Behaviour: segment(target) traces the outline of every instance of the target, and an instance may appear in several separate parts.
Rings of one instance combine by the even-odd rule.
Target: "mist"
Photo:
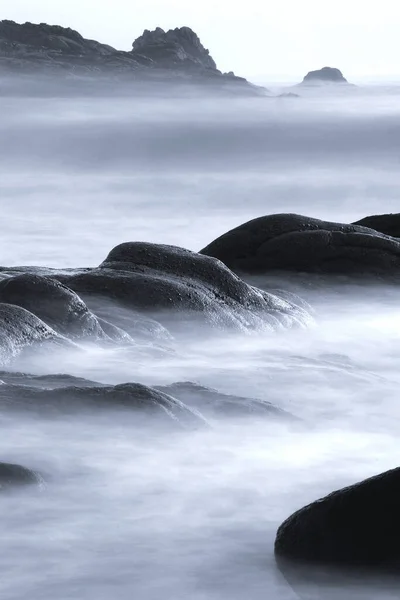
[[[80,344],[79,348],[25,352],[0,372],[0,388],[19,384],[56,391],[57,386],[116,385],[133,381],[148,386],[170,386],[188,381],[224,394],[271,404],[294,417],[286,421],[252,413],[242,416],[203,411],[204,428],[168,430],[157,416],[138,421],[122,409],[73,411],[71,404],[44,417],[26,406],[2,414],[3,431],[0,441],[2,459],[41,471],[48,482],[44,492],[18,493],[1,499],[3,509],[0,596],[8,600],[31,598],[66,600],[152,599],[198,600],[295,599],[297,594],[274,565],[273,542],[278,525],[295,510],[339,488],[398,465],[400,292],[389,286],[362,288],[350,280],[346,285],[303,286],[289,275],[286,280],[258,277],[247,280],[267,291],[278,286],[301,295],[311,306],[314,323],[309,328],[272,332],[209,332],[194,320],[162,342],[141,341],[132,349]],[[5,81],[6,92],[0,98],[0,187],[3,227],[0,244],[1,266],[33,265],[58,268],[99,266],[113,247],[125,241],[143,241],[176,245],[196,251],[233,227],[264,214],[291,212],[348,224],[369,214],[395,212],[399,206],[400,88],[388,86],[351,87],[341,90],[289,88],[300,97],[278,97],[283,90],[271,87],[272,96],[248,98],[203,94],[187,96],[168,89],[159,97],[101,88],[94,94],[54,94],[43,85],[42,92],[14,89]],[[305,592],[304,598],[394,598],[394,590],[378,582],[378,589],[355,588],[342,584]],[[120,307],[84,297],[90,309],[129,331],[129,314]],[[201,410],[188,391],[180,399],[195,411]],[[149,316],[170,329],[164,317],[152,312]]]

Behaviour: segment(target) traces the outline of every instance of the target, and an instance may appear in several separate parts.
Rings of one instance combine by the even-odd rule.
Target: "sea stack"
[[[301,85],[319,85],[328,83],[331,84],[348,84],[348,81],[344,77],[342,73],[339,69],[335,68],[328,67],[324,67],[324,68],[307,73],[302,82]]]

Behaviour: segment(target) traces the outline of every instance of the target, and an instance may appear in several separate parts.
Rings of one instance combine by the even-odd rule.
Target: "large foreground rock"
[[[385,214],[368,216],[360,220],[353,223],[353,224],[373,229],[385,235],[387,235],[400,238],[400,213],[391,213],[389,214]]]
[[[299,562],[310,565],[321,565],[348,568],[366,568],[370,571],[390,570],[394,569],[398,575],[400,566],[400,467],[352,486],[339,490],[293,514],[278,529],[275,544],[275,552],[278,559]]]
[[[149,312],[156,316],[157,320],[171,325],[172,317],[180,325],[197,317],[199,321],[217,327],[233,327],[243,330],[258,329],[274,329],[308,324],[311,318],[305,310],[294,303],[250,286],[240,279],[218,260],[174,246],[137,242],[128,242],[115,247],[99,267],[68,274],[54,275],[78,293],[87,296],[104,296],[132,309]]]
[[[282,271],[334,274],[369,277],[398,277],[400,273],[400,242],[371,229],[357,225],[329,222],[294,214],[275,214],[254,219],[228,232],[215,240],[200,252],[205,255],[216,257],[236,272],[260,274]]]

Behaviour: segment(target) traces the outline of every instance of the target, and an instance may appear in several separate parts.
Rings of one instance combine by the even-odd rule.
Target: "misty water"
[[[297,421],[277,421],[265,416],[232,417],[220,415],[195,431],[166,430],[156,419],[144,425],[120,412],[107,411],[43,418],[27,413],[1,415],[0,459],[39,470],[48,482],[44,490],[18,492],[1,498],[0,598],[4,599],[160,600],[294,599],[296,594],[274,565],[273,544],[277,527],[291,512],[335,489],[399,465],[398,404],[400,339],[399,292],[396,288],[358,288],[349,281],[340,288],[323,284],[302,289],[288,277],[286,284],[308,300],[314,308],[315,324],[306,330],[238,334],[203,331],[197,323],[170,342],[171,352],[132,354],[118,348],[84,347],[84,352],[32,355],[13,363],[8,370],[39,375],[64,374],[109,384],[139,382],[152,386],[187,381],[246,398],[262,398],[298,417]],[[98,265],[116,244],[133,240],[167,243],[198,250],[225,231],[249,219],[269,213],[292,212],[348,223],[373,213],[396,212],[399,205],[400,87],[376,87],[302,91],[300,98],[135,97],[115,94],[81,97],[4,96],[0,98],[0,187],[3,229],[0,238],[0,261],[3,266],[38,265],[57,267],[84,267]],[[340,590],[339,597],[367,598],[368,591]],[[370,597],[397,597],[382,587]],[[311,597],[332,598],[332,589],[325,589]],[[261,280],[256,283],[268,290],[269,281]]]

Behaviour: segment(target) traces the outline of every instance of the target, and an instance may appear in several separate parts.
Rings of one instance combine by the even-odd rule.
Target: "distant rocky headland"
[[[210,87],[232,89],[248,94],[262,94],[265,90],[250,83],[245,79],[231,73],[221,73],[209,52],[202,44],[198,36],[188,27],[182,27],[167,31],[157,27],[154,31],[146,31],[132,43],[132,51],[120,51],[108,45],[92,40],[86,39],[75,30],[55,25],[26,23],[22,24],[3,19],[0,23],[0,75],[15,74],[60,76],[70,81],[93,77],[129,82],[192,83]]]

